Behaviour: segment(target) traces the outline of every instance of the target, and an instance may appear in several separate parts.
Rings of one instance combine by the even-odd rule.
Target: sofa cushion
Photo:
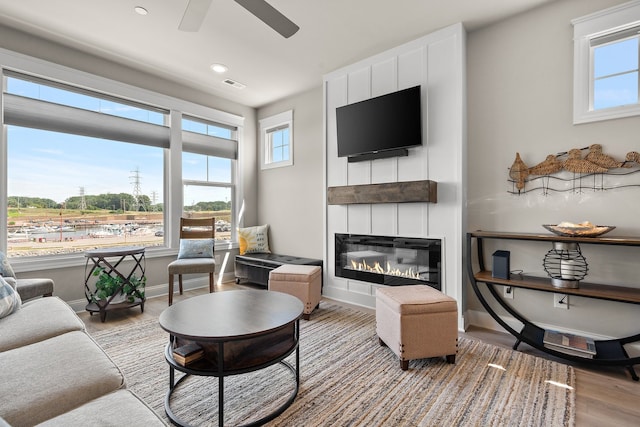
[[[30,344],[72,331],[84,330],[84,324],[68,305],[57,297],[48,297],[25,302],[22,308],[12,315],[0,320],[0,351],[4,351]]]
[[[0,276],[0,320],[14,313],[19,310],[22,304],[20,296],[15,289],[4,280],[2,276]]]
[[[17,289],[17,279],[13,277],[3,276],[1,277],[11,286],[15,289]]]
[[[165,426],[164,421],[145,403],[129,390],[122,389],[98,398],[64,414],[46,421],[38,426],[45,427],[62,426],[60,427],[76,426]]]
[[[0,366],[10,367],[10,371],[4,373],[0,382],[0,415],[11,425],[33,425],[47,420],[72,410],[103,395],[124,387],[124,377],[121,371],[94,340],[83,331],[73,331],[43,341],[0,353]]]

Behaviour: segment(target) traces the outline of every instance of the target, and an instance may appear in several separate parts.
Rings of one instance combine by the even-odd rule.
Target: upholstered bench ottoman
[[[293,265],[285,264],[270,271],[269,275],[268,290],[282,292],[296,297],[301,300],[304,305],[303,318],[309,321],[311,312],[317,307],[321,299],[321,267],[317,266],[303,265]]]
[[[247,280],[252,283],[267,287],[269,278],[270,271],[284,264],[297,265],[310,265],[323,266],[323,261],[319,259],[304,258],[296,256],[271,253],[249,253],[235,256],[235,281],[237,285],[243,280]]]
[[[376,289],[376,331],[381,345],[386,345],[400,358],[400,366],[402,370],[407,370],[409,360],[445,356],[448,363],[454,363],[457,350],[457,303],[454,299],[427,285],[409,285],[380,288]]]

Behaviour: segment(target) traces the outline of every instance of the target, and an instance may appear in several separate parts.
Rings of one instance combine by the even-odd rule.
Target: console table
[[[610,245],[634,247],[640,247],[640,237],[566,237],[547,234],[491,232],[483,231],[467,233],[467,265],[470,282],[478,298],[486,310],[497,322],[517,339],[513,347],[516,350],[520,342],[524,342],[542,351],[564,359],[597,365],[623,366],[627,368],[635,381],[640,380],[632,365],[640,364],[640,357],[629,357],[623,345],[640,341],[640,333],[627,337],[609,340],[595,340],[596,354],[592,359],[553,350],[544,346],[543,341],[545,330],[525,318],[502,298],[495,285],[506,286],[607,300],[630,304],[640,304],[640,289],[602,284],[580,282],[579,288],[559,288],[552,285],[551,278],[521,276],[504,279],[492,277],[492,272],[485,269],[483,242],[490,239],[526,241],[545,241],[550,243],[559,242],[600,245]],[[511,315],[524,325],[521,331],[516,330],[509,326],[491,306],[479,290],[480,284],[484,284],[490,292],[491,297]],[[473,270],[473,242],[476,242],[476,258],[479,268],[478,272]]]
[[[121,293],[125,285],[130,283],[131,279],[135,274],[140,280],[144,280],[145,274],[145,247],[115,247],[109,248],[90,250],[85,252],[86,261],[85,266],[85,296],[88,302],[86,309],[92,315],[96,312],[100,313],[101,322],[105,322],[107,311],[129,308],[136,306],[140,306],[143,313],[145,298],[140,298],[136,297],[133,302],[126,301],[122,302],[117,302],[113,299]],[[90,286],[91,278],[96,270],[101,268],[108,275],[121,277],[122,283],[118,291],[105,300],[94,301],[94,293]],[[125,261],[133,261],[133,267],[127,270],[121,265]]]

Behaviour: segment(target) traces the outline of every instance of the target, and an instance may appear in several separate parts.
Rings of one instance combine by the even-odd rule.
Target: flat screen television
[[[407,148],[422,145],[421,95],[420,86],[417,86],[336,108],[337,138],[338,157],[348,157],[349,162],[369,160],[380,158],[409,155]]]

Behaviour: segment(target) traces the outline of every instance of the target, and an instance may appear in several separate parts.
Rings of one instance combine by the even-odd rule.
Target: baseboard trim
[[[371,295],[357,293],[344,290],[329,286],[325,286],[322,294],[328,298],[341,302],[375,310],[375,297]]]

